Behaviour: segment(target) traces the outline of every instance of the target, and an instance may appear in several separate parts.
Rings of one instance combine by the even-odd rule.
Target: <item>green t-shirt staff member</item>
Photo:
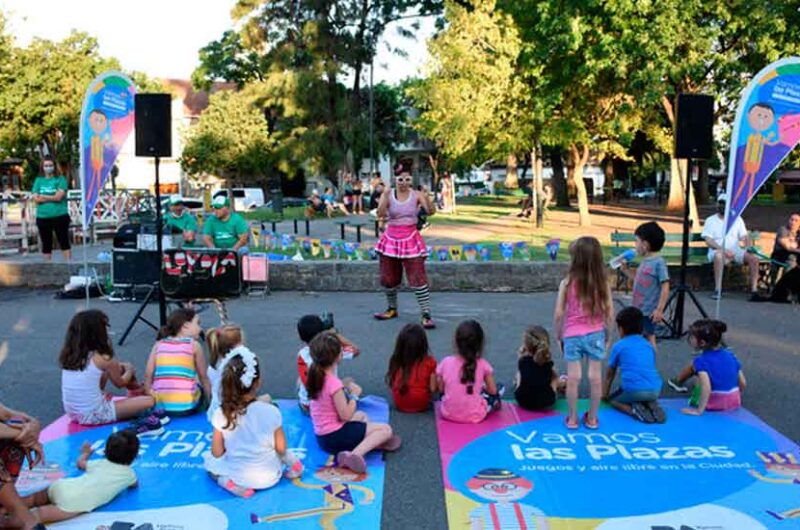
[[[37,204],[36,221],[43,255],[46,260],[52,259],[53,236],[54,231],[65,260],[71,260],[71,247],[69,237],[70,218],[68,213],[67,196],[68,185],[65,177],[55,173],[55,162],[50,156],[44,156],[40,165],[43,176],[36,177],[31,191],[32,199]]]
[[[195,245],[196,234],[197,230],[197,222],[194,216],[184,208],[183,199],[180,195],[172,195],[169,200],[169,210],[164,219],[164,223],[167,230],[172,233],[180,232],[182,234],[184,246],[190,247]]]
[[[215,211],[215,215],[205,220],[203,233],[205,246],[211,248],[232,249],[238,252],[243,247],[247,245],[249,236],[249,228],[247,223],[241,215],[230,210],[230,202],[226,196],[217,196],[212,202],[212,206]]]

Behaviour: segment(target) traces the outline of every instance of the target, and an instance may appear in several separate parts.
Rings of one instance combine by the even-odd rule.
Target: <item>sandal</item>
[[[570,430],[577,430],[579,427],[579,423],[577,419],[573,420],[568,416],[565,419],[565,427]]]
[[[582,422],[583,424],[586,428],[591,430],[595,430],[599,428],[599,419],[596,418],[594,422],[589,422],[588,412],[585,412],[582,418]]]
[[[662,424],[666,422],[667,417],[666,413],[657,401],[649,401],[644,404],[651,414],[655,423]]]

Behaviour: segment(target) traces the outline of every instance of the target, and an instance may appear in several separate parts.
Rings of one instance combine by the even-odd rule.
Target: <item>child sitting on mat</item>
[[[484,333],[479,323],[474,320],[467,320],[460,323],[455,333],[456,354],[444,358],[439,364],[436,371],[437,383],[437,390],[442,393],[441,412],[444,418],[454,422],[467,423],[479,423],[491,412],[500,408],[503,386],[495,383],[492,366],[483,358],[484,340]]]
[[[220,367],[221,377],[220,393],[221,405],[212,415],[213,435],[211,453],[206,455],[204,461],[206,469],[222,488],[237,496],[251,497],[257,489],[265,489],[273,486],[279,481],[285,463],[287,477],[294,478],[302,475],[303,465],[288,451],[280,411],[275,405],[259,400],[257,393],[261,383],[259,362],[254,353],[244,346],[238,346],[229,353]]]
[[[24,498],[26,505],[33,508],[31,512],[43,523],[50,523],[67,520],[92,511],[110,502],[123,491],[137,486],[137,477],[131,466],[138,454],[140,445],[135,431],[127,429],[110,434],[106,442],[104,459],[88,460],[93,452],[89,442],[84,442],[76,466],[85,473],[79,477],[59,479],[47,489]],[[11,520],[6,520],[3,527],[22,527]]]
[[[721,346],[722,335],[727,329],[726,323],[711,319],[701,319],[693,323],[689,329],[689,342],[693,347],[703,352],[684,368],[676,379],[669,386],[680,388],[691,376],[696,376],[698,381],[694,389],[693,395],[689,402],[690,407],[682,409],[683,414],[702,415],[705,410],[718,411],[734,410],[741,406],[741,392],[746,388],[746,380],[739,361],[732,352]]]
[[[227,324],[219,327],[210,329],[206,332],[205,336],[209,351],[209,365],[207,371],[211,389],[209,406],[207,410],[207,417],[210,423],[214,413],[220,406],[219,388],[221,377],[220,368],[224,360],[230,351],[236,347],[244,344],[244,334],[241,326],[233,324]]]
[[[663,423],[666,419],[666,414],[657,402],[663,382],[656,367],[655,351],[651,343],[642,334],[644,327],[644,315],[638,308],[631,306],[623,309],[615,317],[621,339],[615,343],[611,351],[605,380],[603,397],[616,409],[644,423]],[[620,387],[613,393],[609,393],[618,370],[622,371]]]
[[[299,407],[304,414],[308,414],[310,402],[306,388],[306,384],[308,371],[313,361],[310,354],[309,345],[312,339],[327,328],[320,315],[304,315],[298,320],[297,327],[298,334],[304,345],[297,353],[297,368],[298,374],[297,387]],[[360,355],[360,350],[353,343],[340,334],[334,333],[341,343],[344,359],[351,359]],[[353,378],[342,378],[345,390],[349,398],[357,399],[362,393],[361,387],[355,383]]]
[[[436,360],[430,355],[427,337],[424,328],[418,324],[406,324],[398,334],[393,354],[389,362],[389,366],[385,379],[387,384],[391,387],[395,405],[401,412],[421,412],[427,410],[431,404],[432,394],[436,388]]]
[[[366,469],[365,454],[374,449],[389,451],[397,450],[401,444],[400,436],[394,435],[389,424],[369,422],[365,413],[356,411],[356,401],[348,398],[344,390],[344,384],[337,376],[336,368],[342,357],[342,347],[340,339],[331,331],[324,331],[316,336],[310,343],[310,352],[313,362],[309,368],[306,386],[310,400],[310,414],[317,440],[322,450],[335,455],[339,465],[350,469],[358,473],[364,473]]]
[[[169,415],[178,416],[190,415],[202,407],[203,402],[211,398],[211,384],[208,376],[205,355],[198,339],[201,330],[199,317],[193,309],[181,308],[170,314],[166,324],[159,332],[159,339],[152,349],[147,363],[144,380],[145,389]]]
[[[70,322],[59,359],[62,370],[62,399],[65,412],[71,420],[82,425],[94,425],[105,424],[136,417],[154,406],[155,401],[150,395],[142,395],[143,389],[136,379],[133,365],[115,360],[113,348],[108,335],[109,318],[100,310],[87,310],[77,313]],[[117,387],[128,389],[128,398],[113,400],[111,395],[103,392],[108,379]],[[149,432],[156,433],[162,429],[160,420],[153,416],[142,422],[142,434]]]
[[[554,368],[550,348],[550,339],[546,330],[540,326],[530,326],[523,335],[523,343],[518,352],[519,357],[515,382],[515,398],[519,406],[528,410],[545,410],[553,407],[556,401],[557,392],[565,387],[565,381],[561,381],[558,374]]]

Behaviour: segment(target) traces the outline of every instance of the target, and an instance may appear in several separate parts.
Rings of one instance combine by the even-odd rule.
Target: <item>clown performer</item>
[[[427,256],[427,247],[418,230],[418,216],[421,210],[429,216],[434,214],[436,208],[425,190],[418,192],[412,189],[412,178],[409,168],[400,163],[395,171],[396,190],[386,187],[381,196],[377,210],[377,216],[380,223],[385,223],[387,227],[380,237],[375,249],[379,256],[380,270],[380,282],[385,291],[388,307],[386,311],[373,315],[377,320],[388,320],[398,317],[397,289],[402,280],[403,269],[405,271],[407,282],[414,292],[421,310],[421,323],[425,329],[435,329],[435,324],[431,316],[429,287],[425,269],[425,260]]]
[[[470,530],[514,530],[518,529],[533,530],[548,530],[549,528],[545,515],[541,510],[519,502],[533,490],[533,484],[525,478],[505,469],[489,468],[480,471],[467,482],[467,488],[475,495],[487,500],[488,504],[481,505],[470,512]]]

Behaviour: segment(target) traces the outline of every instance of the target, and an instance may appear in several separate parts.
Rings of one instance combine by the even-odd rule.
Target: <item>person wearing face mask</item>
[[[68,184],[66,178],[55,173],[55,163],[51,157],[47,156],[42,158],[41,167],[43,175],[36,177],[31,191],[32,199],[37,204],[36,215],[36,222],[41,243],[42,254],[46,260],[52,260],[53,235],[54,231],[63,255],[66,260],[71,260],[71,247],[69,237],[70,216],[68,212],[67,197]]]
[[[399,163],[395,171],[395,179],[396,189],[386,188],[381,195],[377,210],[377,215],[380,222],[385,222],[387,227],[379,239],[375,250],[379,254],[380,274],[380,282],[385,291],[388,306],[386,311],[373,315],[377,320],[388,320],[398,317],[397,289],[401,282],[404,269],[408,284],[414,292],[421,310],[421,324],[427,329],[435,328],[435,324],[431,316],[429,287],[425,269],[425,260],[427,256],[427,247],[417,228],[418,214],[421,209],[429,216],[434,214],[435,207],[426,190],[419,192],[413,190],[410,169]]]
[[[716,300],[720,298],[721,292],[717,289],[725,265],[732,261],[738,264],[747,264],[749,271],[751,301],[761,301],[761,297],[757,291],[757,285],[759,274],[759,261],[757,256],[747,252],[746,248],[753,244],[742,217],[738,217],[726,234],[725,227],[725,212],[727,197],[724,193],[718,197],[716,213],[705,220],[702,232],[702,236],[709,248],[708,255],[708,261],[713,263],[715,285],[711,297]]]

